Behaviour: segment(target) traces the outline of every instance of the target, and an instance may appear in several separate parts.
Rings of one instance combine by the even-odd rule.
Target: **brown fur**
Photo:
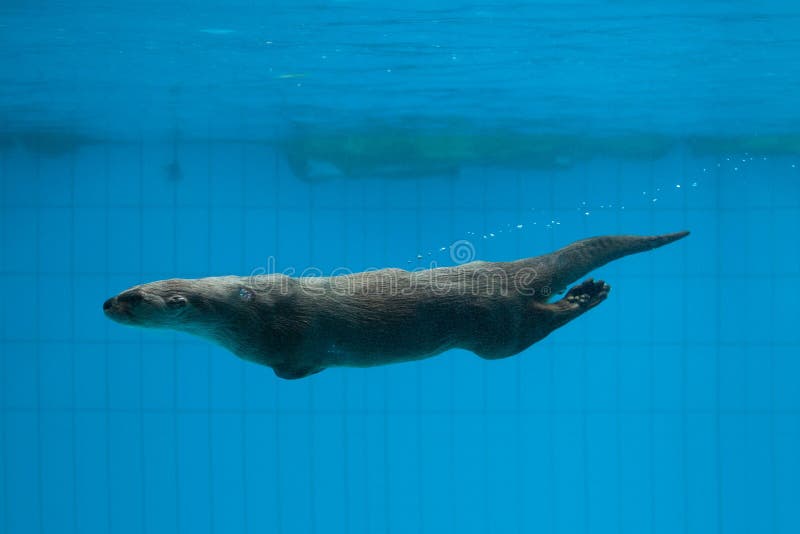
[[[474,262],[460,266],[416,272],[391,269],[331,277],[291,278],[281,275],[164,280],[136,286],[106,301],[103,309],[110,318],[121,323],[147,327],[172,328],[205,337],[224,346],[242,358],[270,366],[281,378],[301,378],[333,366],[365,367],[426,358],[456,347],[469,350],[487,359],[505,358],[520,352],[604,300],[610,289],[604,282],[588,280],[572,288],[563,299],[549,303],[550,297],[593,269],[622,256],[655,248],[684,237],[686,232],[649,237],[611,236],[586,239],[547,255],[510,262]]]

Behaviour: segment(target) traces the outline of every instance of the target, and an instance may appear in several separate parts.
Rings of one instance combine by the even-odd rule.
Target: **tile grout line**
[[[448,438],[448,444],[450,453],[448,456],[448,479],[451,490],[455,490],[455,385],[456,381],[455,372],[455,363],[453,358],[450,358],[448,365],[449,383]],[[456,181],[456,177],[451,177],[448,182],[448,235],[451,246],[455,241],[455,218],[454,205]],[[456,526],[457,510],[455,499],[450,499],[450,516],[451,532],[456,532]]]
[[[581,389],[581,418],[580,427],[581,450],[582,488],[581,487],[583,506],[583,534],[589,534],[591,522],[591,507],[589,473],[589,455],[588,418],[588,395],[587,391],[588,377],[588,367],[587,348],[588,340],[586,323],[582,323],[580,334],[581,339],[580,360],[580,374],[579,381]],[[586,189],[589,179],[585,168],[582,180],[583,184],[583,196],[588,197]],[[580,221],[584,235],[588,235],[588,222],[586,216]]]
[[[483,521],[483,532],[489,532],[491,523],[490,518],[489,495],[486,494],[489,487],[489,458],[488,397],[489,393],[488,382],[488,362],[483,360],[480,367],[481,377],[482,401],[482,428],[483,432],[482,449],[483,456],[482,460],[482,474],[481,472],[484,493],[482,501]],[[488,185],[486,169],[482,167],[481,171],[482,183],[482,203],[485,207],[486,200],[488,196]],[[482,234],[488,234],[488,228],[487,211],[482,208]]]
[[[744,339],[741,344],[742,352],[743,368],[748,370],[750,361],[750,350],[749,339]],[[745,375],[742,386],[742,405],[747,406],[750,401],[750,384]],[[751,249],[751,242],[749,232],[745,232],[743,236],[742,251],[744,258],[750,257]],[[748,210],[743,210],[741,217],[744,223],[745,228],[750,227],[751,222]],[[743,513],[744,519],[745,532],[751,532],[749,517],[749,513]],[[747,440],[749,434],[748,421],[745,420],[743,426],[742,433]],[[740,171],[743,182],[747,183],[747,170],[744,166]],[[732,421],[728,421],[729,425],[738,430],[738,424],[734,425]],[[772,362],[768,361],[768,369]],[[745,472],[743,468],[740,472]],[[722,395],[722,390],[719,394]],[[740,421],[735,422],[740,424]]]
[[[622,466],[622,455],[621,438],[622,434],[621,411],[621,391],[620,384],[622,376],[621,372],[620,349],[622,345],[621,324],[622,324],[621,309],[618,305],[615,309],[614,336],[614,344],[616,348],[614,352],[615,380],[615,395],[614,410],[616,415],[615,420],[615,472],[617,479],[615,488],[616,500],[617,530],[618,534],[622,532]],[[620,204],[622,175],[622,164],[618,162],[616,168],[615,206]],[[619,233],[621,225],[621,215],[618,209],[615,218],[615,229]],[[616,272],[619,273],[619,267],[616,267]]]
[[[775,318],[774,306],[769,306],[769,333],[768,340],[769,368],[769,383],[770,393],[768,426],[769,430],[770,480],[770,503],[771,529],[773,533],[779,531],[778,522],[777,459],[775,433],[775,350],[774,340]],[[775,234],[775,214],[772,210],[769,215],[768,237],[770,243],[776,243]],[[770,279],[769,300],[771,304],[776,301],[775,279],[774,274]],[[770,265],[774,269],[775,263],[775,247],[770,247]],[[770,191],[770,201],[774,204],[775,196],[774,182]]]
[[[548,472],[551,498],[550,507],[551,530],[555,533],[559,532],[559,525],[557,484],[556,439],[555,405],[556,401],[555,389],[556,385],[556,353],[551,344],[548,348],[549,363],[548,392],[548,430],[549,467]],[[555,177],[553,173],[548,173],[548,180],[549,196],[548,216],[552,216],[555,199]],[[549,232],[549,247],[554,250],[555,242],[555,232]]]
[[[179,384],[180,380],[177,335],[172,332],[171,337],[171,349],[173,373],[172,380],[173,426],[172,430],[174,443],[173,455],[175,484],[175,504],[176,534],[181,532],[181,484],[180,449],[179,390]],[[177,261],[178,253],[177,249],[178,237],[178,182],[173,180],[171,193],[172,203],[172,232],[171,237],[172,245],[171,268],[173,272],[177,272]]]
[[[580,353],[580,374],[579,381],[581,390],[580,423],[581,457],[582,482],[581,493],[583,512],[582,531],[586,534],[590,533],[591,517],[591,506],[589,476],[589,458],[588,415],[588,395],[587,391],[588,377],[588,362],[586,346],[588,342],[587,329],[586,323],[582,323],[580,331],[581,344]],[[588,196],[586,190],[589,179],[585,169],[582,177],[584,198]],[[588,235],[588,222],[586,216],[580,221],[584,235]]]
[[[275,524],[277,534],[283,534],[283,491],[281,485],[281,479],[283,472],[281,469],[282,463],[281,446],[281,408],[280,386],[277,382],[274,384],[275,390],[275,455],[276,459],[275,466],[275,472],[276,488],[275,497],[278,509],[275,515]],[[280,171],[279,161],[277,151],[274,155],[275,175],[275,194],[276,202],[283,192],[281,187],[283,175]],[[281,240],[281,223],[280,212],[275,209],[275,251],[276,255],[280,252]]]
[[[146,481],[147,477],[145,435],[145,405],[144,401],[145,391],[144,385],[145,367],[144,345],[142,342],[144,334],[140,331],[137,335],[138,339],[138,346],[139,382],[138,386],[139,406],[138,422],[140,435],[139,440],[140,497],[140,508],[142,532],[146,534],[148,530],[147,519],[147,490]],[[138,208],[138,243],[139,257],[137,261],[138,281],[142,281],[144,268],[143,264],[144,236],[144,138],[141,132],[138,147]]]
[[[111,454],[112,445],[111,434],[110,372],[111,358],[109,348],[110,344],[108,322],[104,330],[107,342],[104,347],[104,389],[105,457],[104,457],[106,473],[105,487],[106,495],[107,528],[109,533],[113,531],[113,513],[111,483],[111,467],[112,463]],[[110,227],[110,210],[107,206],[104,210],[104,248],[105,256],[104,265],[107,272],[104,278],[104,287],[106,296],[110,291],[110,277],[108,273],[110,265],[111,236]],[[104,197],[106,202],[110,202],[110,157],[109,148],[105,147],[104,152],[103,171]]]
[[[762,417],[772,414],[789,417],[800,417],[800,409],[786,410],[776,410],[772,412],[767,408],[752,410],[735,409],[731,410],[720,409],[719,414],[727,416],[741,416]],[[567,409],[551,410],[543,408],[540,409],[522,409],[521,413],[528,415],[545,415],[550,414],[568,416],[573,416],[582,414],[581,409]],[[161,409],[146,409],[145,414],[162,415],[176,413],[183,415],[207,415],[208,409],[180,409],[176,411],[162,407]],[[114,414],[138,414],[138,408],[114,408],[107,410],[101,406],[94,408],[85,408],[78,411],[84,414],[101,414],[107,411]],[[662,409],[651,412],[661,416],[674,416],[680,418],[683,412],[680,407],[673,409]],[[36,406],[26,408],[8,407],[7,412],[15,414],[36,414]],[[511,407],[506,409],[490,409],[487,413],[493,416],[512,415],[517,412]],[[243,409],[220,409],[212,411],[214,415],[242,415]],[[712,416],[717,412],[713,409],[706,410],[689,410],[686,415],[699,416]],[[71,407],[67,406],[59,409],[42,409],[42,413],[51,414],[68,414],[72,412]],[[606,409],[587,410],[588,415],[595,416],[616,414],[616,410]],[[620,410],[620,414],[645,417],[650,411],[643,409],[641,410]],[[450,413],[449,409],[440,409],[422,410],[423,415],[444,415]],[[476,415],[481,413],[481,409],[455,410],[454,415]],[[276,414],[273,409],[248,409],[247,413],[266,415]],[[416,413],[413,409],[403,410],[398,409],[385,412],[394,415],[412,415]],[[297,415],[309,414],[309,410],[297,409],[280,411],[282,414]],[[348,414],[366,414],[375,415],[384,411],[366,410],[347,410]],[[342,411],[334,409],[324,410],[315,409],[316,414],[341,415]]]
[[[742,341],[723,341],[718,344],[710,341],[689,340],[694,347],[706,349],[711,349],[717,346],[725,348],[734,348],[742,346]],[[800,348],[800,342],[789,341],[785,342],[771,342],[765,341],[747,344],[749,349],[760,348],[767,349],[771,346],[778,348]],[[582,346],[580,344],[566,340],[544,341],[542,351],[546,343],[547,348],[552,346],[563,348],[569,347],[573,348]],[[8,344],[28,345],[37,343],[33,338],[9,338],[0,340],[0,342]],[[201,340],[180,339],[175,342],[177,346],[206,347],[208,343]],[[125,346],[138,344],[138,340],[121,338],[109,340],[108,344]],[[54,345],[69,344],[71,340],[67,337],[64,338],[43,339],[42,345]],[[670,348],[680,348],[681,341],[653,342],[653,347]],[[623,342],[618,346],[632,348],[647,348],[649,343],[642,341],[636,341],[628,343]],[[77,344],[96,345],[102,345],[106,342],[96,337],[95,339],[75,340]],[[170,344],[160,340],[143,340],[142,345],[163,346]],[[600,347],[614,347],[613,341],[595,341],[593,346]]]
[[[39,342],[40,336],[40,328],[39,321],[35,319],[33,334],[37,341],[34,347],[34,356],[36,375],[35,394],[36,400],[36,453],[37,457],[36,486],[38,510],[37,521],[39,533],[44,533],[44,502],[43,443],[42,404],[42,361],[41,346]],[[37,207],[34,211],[34,231],[36,242],[34,249],[34,281],[36,288],[34,294],[34,304],[36,311],[41,310],[41,281],[40,266],[41,254],[40,250],[41,236],[41,220],[44,211]],[[42,194],[41,165],[40,155],[35,156],[34,181],[38,189],[39,198]]]
[[[523,439],[521,430],[523,421],[520,413],[522,405],[522,377],[523,367],[521,358],[516,358],[515,363],[515,409],[517,413],[515,419],[515,456],[521,468],[516,470],[515,482],[516,488],[516,512],[517,534],[522,534],[527,531],[523,528],[525,523],[523,512],[525,487],[523,474],[527,463],[522,455],[523,445]],[[521,172],[517,172],[515,184],[517,203],[515,211],[516,219],[512,224],[516,226],[522,218],[523,208],[522,201],[523,195],[522,176]],[[515,236],[515,253],[517,257],[522,257],[521,236],[518,232]]]
[[[308,422],[309,426],[309,487],[310,511],[309,518],[311,534],[316,534],[317,530],[316,503],[316,483],[315,475],[316,471],[315,452],[316,443],[315,436],[315,430],[316,424],[314,403],[315,401],[315,392],[314,381],[309,381],[308,386],[309,412]],[[314,184],[308,184],[308,248],[309,262],[313,264],[315,251],[314,244],[314,228],[315,220],[314,213],[316,201]]]
[[[69,264],[70,273],[69,295],[68,299],[71,307],[69,328],[70,332],[70,386],[71,408],[70,412],[71,430],[70,441],[71,447],[72,509],[72,527],[75,534],[79,533],[78,508],[77,430],[77,352],[75,348],[76,331],[75,312],[77,289],[74,275],[76,259],[75,249],[76,223],[76,215],[74,206],[75,194],[76,162],[74,153],[70,159],[69,181],[70,185],[70,202],[73,206],[70,210],[70,233]]]
[[[391,481],[389,463],[389,423],[388,418],[389,414],[388,405],[387,382],[388,372],[385,366],[382,369],[382,381],[384,385],[383,392],[383,445],[384,493],[384,512],[385,530],[387,534],[391,534]],[[386,198],[385,183],[382,182],[380,191],[381,197],[381,204],[385,206],[386,202]],[[383,258],[387,258],[387,253],[386,240],[381,240],[381,254]],[[385,213],[383,212],[382,222],[383,234],[386,235],[387,225]]]
[[[648,321],[648,338],[650,342],[648,349],[648,355],[650,367],[649,372],[649,403],[650,413],[648,419],[649,447],[649,477],[650,533],[655,532],[657,523],[656,498],[656,480],[655,457],[656,452],[655,407],[655,389],[656,379],[655,375],[656,361],[655,347],[652,342],[655,337],[655,315],[657,311],[655,305],[655,261],[653,255],[648,255],[647,259],[648,269],[648,274],[651,280],[648,287],[650,306]],[[651,160],[648,166],[649,172],[649,189],[652,195],[656,193],[654,161]],[[648,219],[649,232],[653,232],[655,225],[655,211],[651,208]]]
[[[247,444],[249,436],[247,426],[248,404],[247,382],[248,362],[239,359],[240,400],[241,406],[241,413],[239,418],[240,430],[240,444],[239,448],[240,456],[242,532],[247,534],[248,530],[248,472],[247,465],[248,461]],[[239,147],[240,162],[239,167],[240,193],[238,210],[241,215],[241,239],[239,264],[244,275],[246,268],[247,222],[247,212],[245,208],[247,196],[248,174],[247,158],[249,145],[241,143]],[[238,114],[239,126],[242,131],[247,131],[246,122],[246,114],[244,108],[240,108]],[[234,78],[239,81],[241,74],[237,67]],[[211,250],[207,248],[206,252],[210,262]],[[212,524],[211,533],[215,530]]]
[[[283,211],[293,213],[305,213],[308,208],[299,203],[293,204],[231,204],[221,203],[216,206],[221,210],[233,212],[270,211]],[[27,210],[40,209],[49,210],[70,209],[70,203],[44,203],[39,204],[6,202],[5,210]],[[485,213],[514,213],[515,205],[501,206],[460,205],[454,206],[452,210],[467,215],[474,214],[476,209],[485,209]],[[772,212],[786,212],[792,214],[796,213],[800,206],[795,204],[777,204],[775,205],[754,205],[747,208],[750,213],[765,214]],[[106,204],[76,204],[75,208],[83,210],[108,208],[121,211],[127,210],[134,211],[140,209],[136,203],[113,202]],[[719,213],[741,213],[741,208],[722,206],[717,207],[711,206],[702,207],[688,206],[684,208],[690,213],[706,214],[710,212]],[[415,208],[406,206],[395,206],[373,207],[367,206],[363,209],[369,213],[376,212],[413,214]],[[637,206],[627,205],[624,210],[612,209],[605,209],[596,213],[609,214],[619,212],[626,213],[650,214],[652,206]],[[314,208],[317,213],[333,213],[346,212],[352,208],[347,206],[319,204]],[[573,215],[580,206],[552,206],[550,213],[558,216]],[[206,203],[196,203],[185,202],[175,204],[175,209],[205,211]],[[170,212],[174,206],[170,202],[154,202],[145,206],[152,211]],[[663,205],[658,208],[659,213],[679,215],[684,211],[683,207]],[[545,228],[546,221],[538,219],[530,221],[521,221],[528,227]],[[422,206],[431,213],[445,213],[448,211],[438,206]]]
[[[239,360],[240,374],[242,413],[240,420],[240,452],[241,456],[240,465],[241,470],[242,510],[243,530],[246,534],[248,530],[247,467],[247,444],[248,438],[246,413],[247,409],[247,379],[248,363],[243,360]],[[240,193],[242,225],[242,237],[240,257],[240,267],[244,273],[246,263],[247,223],[247,214],[244,208],[247,196],[247,180],[248,172],[246,146],[240,147],[240,173],[241,189]],[[210,259],[210,250],[206,251]],[[245,118],[241,117],[243,123]]]
[[[722,493],[721,422],[720,416],[721,406],[720,392],[721,388],[720,378],[721,364],[721,357],[719,345],[717,345],[714,357],[715,380],[714,387],[715,408],[714,417],[714,446],[715,452],[716,502],[715,512],[717,521],[716,530],[717,534],[724,534]],[[714,297],[716,306],[715,339],[719,342],[721,338],[721,309],[722,303],[720,279],[716,279]],[[714,232],[714,236],[717,253],[715,263],[715,270],[719,273],[721,269],[721,263],[720,254],[722,243],[720,226],[718,219]],[[717,167],[715,173],[714,187],[715,191],[715,209],[719,208],[721,201],[721,169]]]
[[[282,477],[281,422],[281,409],[280,384],[275,380],[273,393],[275,406],[274,411],[275,455],[276,453],[275,472],[276,500],[276,509],[275,520],[276,534],[283,534],[283,498],[281,482]],[[274,192],[276,204],[282,193],[281,185],[282,177],[280,170],[279,160],[277,152],[274,152],[274,162],[275,183]],[[281,218],[277,209],[274,213],[274,224],[275,256],[279,257],[281,241]]]
[[[423,508],[424,498],[424,491],[422,462],[423,460],[421,408],[422,370],[418,364],[415,368],[415,378],[416,386],[415,399],[417,412],[415,417],[417,468],[417,508],[418,532],[424,533],[424,512]],[[422,248],[421,244],[422,240],[421,233],[422,224],[421,220],[422,188],[420,178],[415,178],[415,247],[417,254],[421,253]]]
[[[681,262],[684,273],[681,296],[682,300],[681,343],[680,341],[681,363],[681,448],[682,452],[681,459],[682,506],[682,522],[683,534],[689,534],[689,476],[688,419],[687,415],[688,407],[688,348],[687,344],[688,332],[689,295],[686,282],[688,278],[689,262],[688,248],[684,245],[681,254]],[[688,227],[688,200],[685,192],[683,192],[683,208],[682,217],[683,229]],[[683,180],[687,175],[685,151],[681,151],[681,179]]]
[[[10,521],[8,515],[8,456],[7,435],[9,426],[8,421],[8,399],[7,391],[8,377],[8,366],[6,344],[0,342],[0,358],[2,358],[0,372],[0,397],[2,397],[2,432],[0,432],[0,461],[2,461],[2,479],[0,483],[2,487],[2,524],[4,532],[9,532]],[[0,213],[0,220],[2,220],[2,215],[5,211],[5,190],[8,173],[7,166],[7,154],[5,150],[0,150],[0,207],[4,209]],[[0,241],[2,241],[2,256],[4,264],[7,249],[6,244],[7,240],[6,225],[0,228]],[[0,336],[6,338],[6,311],[3,307],[0,322]]]
[[[348,403],[348,373],[341,373],[342,391],[342,405],[344,408],[341,418],[342,444],[343,457],[342,466],[343,502],[343,533],[350,533],[350,506],[351,496],[350,481],[349,477],[350,473],[350,463],[349,459],[350,449],[348,416],[347,411]],[[347,212],[342,212],[341,226],[343,235],[343,247],[344,249],[343,260],[344,265],[348,264],[350,235],[347,216]]]
[[[210,345],[206,348],[207,370],[208,374],[207,381],[207,402],[209,409],[207,420],[207,426],[208,468],[209,530],[212,534],[215,530],[215,510],[214,487],[214,448],[213,444],[214,432],[213,403],[213,351]],[[206,150],[206,178],[208,192],[206,226],[207,233],[206,266],[208,273],[212,272],[212,241],[211,237],[213,226],[213,206],[211,193],[213,186],[213,144],[209,141]]]
[[[372,515],[370,509],[369,495],[371,494],[369,482],[370,456],[367,452],[369,449],[368,433],[369,422],[366,415],[362,419],[363,442],[364,452],[363,456],[364,462],[364,478],[363,482],[364,506],[363,505],[365,529],[367,532],[371,532]],[[368,237],[367,226],[364,222],[366,219],[364,210],[366,195],[365,186],[361,186],[362,208],[359,213],[362,221],[361,228],[362,243],[361,250],[361,254],[362,262],[366,263]],[[362,387],[361,391],[362,399],[362,406],[368,406],[368,381],[363,379],[364,370],[362,370]]]

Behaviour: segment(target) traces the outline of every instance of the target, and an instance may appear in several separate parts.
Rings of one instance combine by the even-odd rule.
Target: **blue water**
[[[800,9],[792,2],[613,2],[466,4],[454,2],[132,2],[123,3],[4,2],[0,9],[0,295],[0,533],[455,532],[800,533],[800,333],[796,308],[800,295],[800,42],[796,36]],[[608,301],[516,357],[490,362],[457,350],[423,361],[369,369],[333,369],[293,382],[189,335],[124,327],[103,317],[103,300],[137,283],[167,278],[251,273],[263,269],[300,271],[453,265],[450,245],[466,240],[478,260],[506,260],[544,253],[591,234],[659,234],[684,229],[693,234],[677,244],[610,264],[592,274],[614,287]]]

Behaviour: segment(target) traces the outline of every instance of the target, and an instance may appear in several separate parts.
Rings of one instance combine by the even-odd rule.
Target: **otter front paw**
[[[590,309],[606,299],[610,290],[610,286],[601,280],[595,281],[590,278],[580,284],[570,289],[567,293],[563,300],[576,308]]]
[[[292,380],[303,378],[320,372],[324,370],[324,367],[304,367],[298,366],[272,365],[273,371],[276,376],[283,379]]]

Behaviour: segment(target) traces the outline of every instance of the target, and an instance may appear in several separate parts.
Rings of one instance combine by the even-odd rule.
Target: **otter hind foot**
[[[571,288],[560,302],[566,304],[567,308],[576,311],[586,311],[596,306],[608,297],[611,287],[602,280],[595,281],[591,277],[583,282]]]
[[[558,328],[580,316],[605,300],[610,292],[610,286],[603,281],[589,278],[583,282],[571,288],[563,298],[553,303],[541,307],[551,313],[547,331],[538,337],[541,338]]]

